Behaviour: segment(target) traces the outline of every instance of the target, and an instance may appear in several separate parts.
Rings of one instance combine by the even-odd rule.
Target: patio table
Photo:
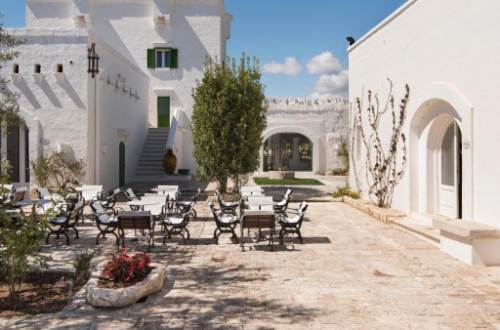
[[[254,211],[250,210],[243,213],[240,222],[241,235],[240,238],[240,246],[244,252],[244,229],[258,229],[260,230],[265,228],[270,229],[269,244],[271,246],[271,250],[274,250],[273,242],[273,238],[275,233],[275,213],[272,211],[268,211],[256,210]]]
[[[125,229],[144,230],[149,230],[148,251],[150,251],[151,247],[154,246],[154,223],[153,218],[150,212],[138,211],[122,211],[117,214],[119,236],[118,243],[122,240],[122,247],[125,247]]]

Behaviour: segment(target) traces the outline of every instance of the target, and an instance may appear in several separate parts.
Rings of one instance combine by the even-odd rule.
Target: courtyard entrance
[[[312,160],[313,144],[308,138],[303,135],[295,133],[280,133],[270,137],[264,142],[263,153],[263,168],[265,172],[270,171],[312,171],[313,167]]]

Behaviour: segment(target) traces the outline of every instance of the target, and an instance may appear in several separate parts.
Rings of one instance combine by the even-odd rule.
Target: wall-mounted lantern
[[[99,73],[99,59],[100,59],[95,50],[96,46],[95,43],[92,43],[91,47],[88,48],[88,74],[89,72],[94,80],[95,76]]]

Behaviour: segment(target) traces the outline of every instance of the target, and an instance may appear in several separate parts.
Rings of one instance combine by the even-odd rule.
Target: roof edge
[[[356,49],[356,48],[367,40],[394,20],[401,15],[411,7],[419,0],[408,0],[405,4],[401,5],[398,9],[369,31],[362,37],[350,47],[348,47],[347,52],[349,53]]]

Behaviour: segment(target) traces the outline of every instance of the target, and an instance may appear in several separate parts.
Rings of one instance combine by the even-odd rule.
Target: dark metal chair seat
[[[83,215],[84,202],[81,201],[74,205],[62,204],[58,204],[53,208],[58,214],[50,218],[49,221],[50,226],[49,228],[49,232],[46,238],[46,244],[50,243],[49,242],[50,235],[55,235],[58,240],[61,234],[65,236],[67,245],[71,243],[67,232],[71,228],[75,233],[75,238],[78,239],[79,237],[79,233],[76,227],[78,221]]]
[[[208,204],[211,210],[217,227],[214,232],[214,239],[218,245],[218,240],[219,236],[223,233],[232,233],[232,238],[236,239],[238,238],[235,232],[235,228],[239,222],[239,219],[236,212],[230,212],[221,210],[217,210],[214,206],[210,201]]]
[[[165,233],[163,240],[163,244],[165,244],[167,238],[171,239],[172,235],[177,235],[182,237],[184,242],[190,239],[190,233],[187,227],[190,221],[194,215],[192,211],[192,206],[190,206],[185,209],[175,212],[172,207],[169,207],[167,212],[167,207],[164,207],[165,209],[163,213],[162,224],[163,229]],[[184,232],[186,235],[185,237]]]
[[[97,226],[99,233],[96,237],[96,244],[99,244],[99,239],[102,235],[102,238],[106,238],[106,234],[111,234],[115,236],[116,240],[116,244],[119,244],[119,236],[116,232],[118,228],[117,214],[119,210],[114,208],[106,209],[100,201],[94,201],[91,205],[93,212],[93,216]]]

